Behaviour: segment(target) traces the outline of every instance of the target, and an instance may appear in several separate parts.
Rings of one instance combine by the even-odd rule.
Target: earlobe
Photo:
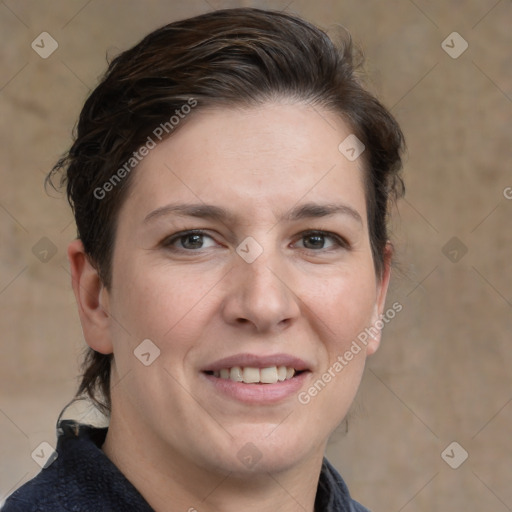
[[[367,346],[367,355],[371,355],[376,352],[380,344],[382,334],[381,330],[383,322],[381,320],[384,310],[387,292],[391,274],[391,264],[393,253],[393,245],[388,241],[384,249],[383,262],[383,270],[377,281],[377,291],[376,300],[372,317],[371,331],[376,335],[370,336]]]
[[[73,289],[77,302],[80,319],[85,339],[88,345],[96,351],[105,354],[110,354],[113,350],[110,334],[110,321],[108,299],[108,292],[101,281],[98,273],[86,254],[81,240],[77,239],[70,243],[68,247],[68,256],[71,272]]]

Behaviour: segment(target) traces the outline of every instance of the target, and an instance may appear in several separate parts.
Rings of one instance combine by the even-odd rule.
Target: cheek
[[[322,364],[309,386],[299,394],[299,401],[312,417],[322,417],[326,429],[332,431],[345,417],[356,395],[364,369],[366,357],[366,346],[358,340],[358,336],[371,324],[376,298],[376,282],[373,274],[360,268],[359,272],[353,272],[330,279],[323,286],[318,288],[317,294],[312,296],[309,304],[316,317],[318,329],[322,331],[323,351]]]
[[[376,282],[373,270],[363,267],[357,269],[353,268],[341,272],[337,275],[323,281],[305,301],[318,318],[326,333],[327,347],[329,352],[338,352],[344,350],[346,345],[351,343],[362,331],[371,324],[376,302]]]
[[[129,263],[130,265],[119,265],[118,284],[114,290],[111,312],[115,321],[111,323],[111,333],[113,341],[117,375],[122,381],[119,391],[124,390],[136,407],[144,410],[148,407],[147,396],[172,402],[174,408],[178,408],[183,391],[178,382],[185,382],[183,362],[187,360],[187,354],[204,334],[210,322],[213,309],[211,295],[222,276],[211,272],[200,272],[188,269],[159,265]],[[146,338],[152,341],[159,350],[157,358],[146,367],[135,357],[136,353],[143,353],[137,348]],[[155,349],[151,346],[143,352],[150,352]],[[123,379],[128,374],[129,378]]]
[[[157,339],[163,339],[173,331],[179,328],[182,323],[190,324],[190,314],[195,318],[197,324],[201,324],[202,314],[208,301],[208,295],[215,287],[220,278],[215,272],[199,271],[192,269],[180,267],[173,268],[162,265],[136,265],[126,268],[126,283],[118,288],[117,301],[115,308],[118,315],[128,325],[133,336],[142,337],[153,337]]]

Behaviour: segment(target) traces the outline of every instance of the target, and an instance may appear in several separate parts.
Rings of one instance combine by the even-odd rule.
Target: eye
[[[322,231],[309,231],[301,234],[301,240],[303,243],[303,248],[316,251],[321,250],[329,250],[338,247],[345,248],[349,248],[349,244],[341,237],[333,233]]]
[[[166,248],[174,249],[178,251],[192,251],[205,248],[214,247],[216,244],[212,237],[200,230],[192,230],[178,233],[166,239],[162,244]],[[206,239],[209,239],[211,242],[207,244]]]
[[[177,233],[165,239],[161,245],[168,250],[179,252],[199,252],[200,250],[214,247],[218,245],[212,237],[202,230],[189,230]],[[300,240],[296,243],[303,243],[301,248],[315,252],[336,250],[338,248],[350,249],[349,243],[337,234],[329,232],[316,230],[310,230],[300,234]]]

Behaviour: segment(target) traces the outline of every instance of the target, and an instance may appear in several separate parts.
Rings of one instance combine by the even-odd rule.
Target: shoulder
[[[70,510],[86,510],[83,506],[87,501],[87,485],[83,486],[90,464],[99,464],[98,470],[104,465],[101,461],[100,451],[96,443],[100,442],[105,433],[100,429],[93,429],[69,422],[63,422],[58,430],[58,440],[56,452],[52,458],[38,475],[15,491],[7,500],[1,512],[62,512]],[[76,500],[71,505],[70,500]]]
[[[59,469],[56,462],[42,470],[38,475],[15,491],[6,501],[5,505],[1,508],[2,512],[50,512],[63,512],[67,510],[61,506],[59,496],[65,491],[66,485],[65,486],[66,478]]]
[[[328,460],[324,458],[320,476],[315,505],[315,510],[321,510],[324,512],[370,512],[367,508],[351,498],[349,491],[346,484],[336,469],[332,466]]]
[[[368,509],[356,501],[355,500],[351,500],[352,512],[370,512],[369,509]]]
[[[139,512],[148,512],[152,510],[135,488],[106,456],[101,448],[107,432],[106,428],[100,429],[78,424],[74,422],[62,421],[59,426],[59,434],[57,448],[57,458],[34,478],[22,486],[9,497],[1,511],[6,512],[109,512],[113,510],[133,510]]]

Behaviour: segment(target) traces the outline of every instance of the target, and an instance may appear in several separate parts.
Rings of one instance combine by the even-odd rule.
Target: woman
[[[343,480],[324,457],[327,439],[345,417],[358,389],[366,358],[378,349],[392,256],[386,228],[389,203],[404,191],[399,174],[404,137],[390,113],[360,85],[349,36],[336,47],[325,33],[293,15],[254,9],[233,9],[214,12],[166,25],[117,57],[82,109],[74,145],[48,176],[50,180],[62,169],[79,234],[67,252],[84,336],[89,348],[78,396],[88,395],[108,418],[108,427],[98,428],[79,420],[60,420],[57,453],[39,475],[16,491],[7,501],[4,511],[237,511],[365,511],[351,498]]]

